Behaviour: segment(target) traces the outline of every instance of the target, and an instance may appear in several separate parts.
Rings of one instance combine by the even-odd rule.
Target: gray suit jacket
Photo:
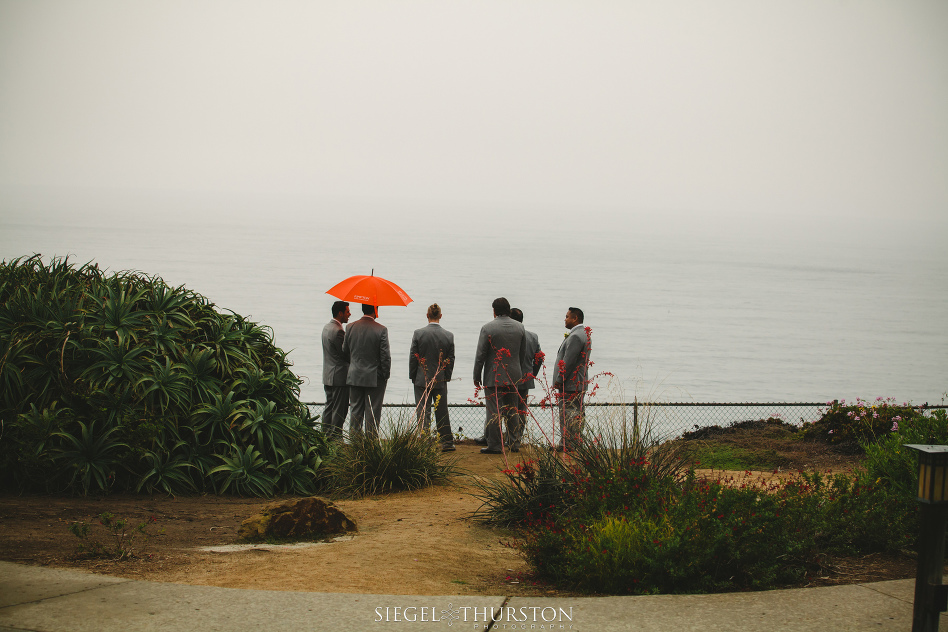
[[[453,370],[455,357],[454,335],[436,323],[430,323],[425,327],[415,330],[411,342],[409,362],[409,379],[417,386],[423,387],[434,378],[436,384],[450,381]]]
[[[481,383],[486,387],[517,386],[523,375],[523,368],[527,363],[527,348],[525,330],[521,324],[507,316],[498,316],[481,328],[475,357],[474,380]]]
[[[518,386],[519,390],[526,390],[535,388],[535,382],[534,378],[538,373],[544,361],[542,357],[538,359],[537,355],[541,350],[537,334],[533,332],[525,330],[526,338],[526,355],[527,362],[522,368],[524,378]],[[529,373],[532,377],[526,377]]]
[[[577,325],[569,333],[560,346],[557,353],[553,379],[553,386],[567,392],[585,391],[588,383],[588,367],[591,350],[591,343],[583,325]]]
[[[344,331],[342,324],[333,318],[322,330],[323,368],[323,384],[331,386],[342,386],[346,385],[349,363],[343,351]]]
[[[347,328],[343,345],[343,352],[349,360],[349,366],[346,383],[351,386],[370,387],[377,387],[380,381],[386,380],[390,377],[391,363],[390,347],[386,327],[378,323],[371,316],[363,316],[360,320],[350,323]]]

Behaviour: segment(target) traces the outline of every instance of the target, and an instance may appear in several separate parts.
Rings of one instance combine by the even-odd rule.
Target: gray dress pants
[[[574,449],[581,440],[584,423],[584,401],[585,391],[567,391],[559,393],[560,397],[558,403],[560,418],[561,445],[567,450]]]
[[[326,397],[326,401],[322,417],[322,430],[329,437],[334,438],[339,437],[342,433],[349,406],[349,387],[345,385],[334,386],[328,385],[324,385],[324,389]]]
[[[453,446],[453,434],[451,428],[447,403],[447,385],[443,382],[429,389],[426,395],[426,387],[414,386],[416,410],[420,410],[423,417],[423,428],[430,429],[432,407],[434,407],[436,422],[440,443],[445,446]]]
[[[517,400],[517,413],[513,418],[510,424],[509,430],[510,438],[505,438],[507,444],[512,448],[520,448],[522,441],[524,432],[529,414],[527,402],[529,389],[518,389]]]
[[[503,442],[501,427],[509,428],[516,425],[519,395],[515,386],[507,387],[484,387],[487,421],[486,433],[487,449],[494,451],[501,451]]]
[[[349,429],[350,435],[363,433],[363,419],[365,423],[365,433],[376,436],[381,419],[382,405],[387,384],[387,380],[379,380],[377,386],[373,387],[349,386],[350,418],[350,424]]]

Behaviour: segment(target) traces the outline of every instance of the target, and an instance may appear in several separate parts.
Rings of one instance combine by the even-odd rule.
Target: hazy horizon
[[[380,214],[415,208],[456,219],[472,215],[564,219],[578,212],[597,215],[746,215],[812,221],[828,216],[915,219],[945,217],[948,197],[948,3],[933,1],[883,2],[572,2],[202,2],[125,3],[119,0],[33,1],[0,0],[0,211],[27,208],[40,213],[50,198],[63,198],[75,208],[117,207],[122,200],[172,199],[187,213],[261,213],[267,205],[298,214],[331,216],[337,208]],[[157,212],[138,202],[125,212]]]

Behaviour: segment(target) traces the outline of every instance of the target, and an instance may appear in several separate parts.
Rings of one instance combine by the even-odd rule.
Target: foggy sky
[[[835,213],[923,218],[945,215],[948,199],[948,3],[941,0],[638,2],[477,1],[210,2],[202,1],[0,0],[0,213],[59,192],[75,203],[84,196],[166,193],[184,199],[285,200],[310,213],[324,212],[318,203],[415,206],[468,212],[472,209],[744,212],[785,215]]]

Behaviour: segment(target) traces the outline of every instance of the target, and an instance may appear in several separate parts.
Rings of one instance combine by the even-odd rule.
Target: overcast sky
[[[610,1],[258,1],[0,0],[0,212],[59,190],[75,201],[77,187],[93,195],[121,188],[128,194],[292,200],[318,214],[321,202],[437,208],[556,209],[845,214],[943,217],[948,209],[948,3],[943,0]]]

